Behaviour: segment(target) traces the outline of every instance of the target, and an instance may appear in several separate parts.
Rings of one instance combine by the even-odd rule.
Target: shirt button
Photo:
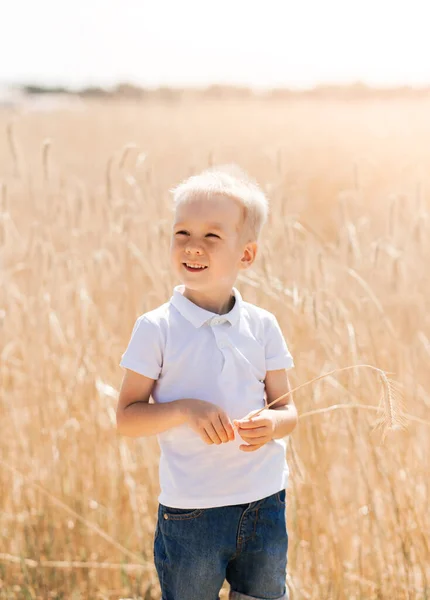
[[[215,325],[218,325],[224,323],[225,323],[226,320],[222,318],[216,318],[211,322]]]

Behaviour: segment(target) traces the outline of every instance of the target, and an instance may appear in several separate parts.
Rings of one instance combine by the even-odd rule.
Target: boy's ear
[[[242,269],[246,269],[252,265],[255,259],[257,254],[258,246],[256,242],[250,242],[246,244],[244,249],[240,264]]]

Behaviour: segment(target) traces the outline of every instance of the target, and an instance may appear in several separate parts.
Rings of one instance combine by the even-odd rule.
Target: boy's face
[[[242,235],[243,221],[243,208],[232,199],[220,195],[205,199],[193,198],[180,204],[176,209],[171,242],[171,257],[172,267],[187,289],[203,292],[230,291],[236,279],[239,270],[247,268],[254,261],[257,248],[255,241],[246,243]]]

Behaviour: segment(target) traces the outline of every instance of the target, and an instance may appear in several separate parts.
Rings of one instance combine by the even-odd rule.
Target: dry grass
[[[292,474],[289,494],[290,572],[292,599],[422,599],[430,597],[429,429],[430,289],[427,266],[430,255],[429,183],[430,137],[429,105],[425,100],[355,103],[258,101],[195,104],[89,104],[83,111],[21,114],[0,113],[0,297],[0,416],[2,421],[0,487],[0,599],[62,599],[159,598],[152,562],[152,544],[157,494],[157,447],[154,439],[124,440],[115,435],[115,392],[123,375],[118,364],[136,316],[168,299],[174,283],[168,269],[167,253],[169,230],[168,189],[189,174],[214,162],[237,161],[261,182],[271,197],[272,211],[257,266],[238,282],[244,297],[276,313],[298,364],[291,376],[294,388],[318,378],[294,394],[302,419],[288,446]],[[390,433],[384,445],[376,426],[380,384],[372,369],[338,369],[364,363],[395,374],[405,405],[397,415],[395,394],[384,400],[393,420],[406,417],[407,430]]]

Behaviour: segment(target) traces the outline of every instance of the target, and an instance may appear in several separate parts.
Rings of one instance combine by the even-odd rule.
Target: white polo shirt
[[[207,401],[222,407],[232,420],[243,418],[250,412],[265,406],[265,371],[294,367],[293,361],[275,317],[269,312],[243,300],[238,290],[233,288],[235,303],[230,313],[219,315],[202,309],[183,296],[184,286],[177,286],[170,301],[139,317],[135,324],[129,344],[120,362],[121,366],[156,380],[152,395],[155,402],[162,403],[185,398],[194,398]],[[288,467],[286,461],[286,445],[284,440],[273,440],[255,452],[245,453],[238,448],[245,443],[235,431],[235,441],[217,445],[208,445],[187,425],[182,425],[157,435],[161,451],[159,470],[161,493],[158,501],[167,506],[178,508],[206,508],[253,502],[284,489],[288,479]]]

